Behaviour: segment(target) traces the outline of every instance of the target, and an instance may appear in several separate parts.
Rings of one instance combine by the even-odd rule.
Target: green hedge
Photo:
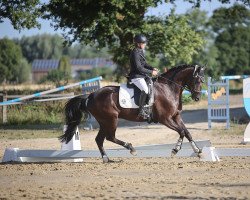
[[[56,101],[52,102],[49,102],[35,103],[24,105],[12,105],[7,107],[7,117],[8,121],[7,125],[11,125],[32,124],[49,124],[62,123],[64,120],[64,115],[63,110],[65,102],[65,101]]]

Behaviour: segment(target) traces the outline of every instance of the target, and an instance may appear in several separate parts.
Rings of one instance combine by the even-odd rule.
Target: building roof
[[[46,59],[48,60],[44,59],[40,60],[41,59],[35,59],[32,64],[32,71],[47,71],[55,69],[57,69],[59,64],[59,60],[53,59],[48,59],[50,60]]]

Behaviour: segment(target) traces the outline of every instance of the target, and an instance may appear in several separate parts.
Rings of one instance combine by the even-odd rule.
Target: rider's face
[[[146,43],[140,43],[138,44],[139,48],[140,48],[144,50],[146,45]]]

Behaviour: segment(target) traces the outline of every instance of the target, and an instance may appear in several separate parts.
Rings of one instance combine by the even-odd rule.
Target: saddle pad
[[[122,84],[120,85],[119,94],[119,103],[122,108],[137,108],[139,107],[135,104],[134,97],[134,89],[127,88],[127,85],[126,84]]]

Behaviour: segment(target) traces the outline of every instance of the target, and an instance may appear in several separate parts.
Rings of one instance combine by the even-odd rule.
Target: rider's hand
[[[152,71],[152,75],[155,76],[159,75],[158,74],[158,70],[153,69],[155,70]]]

